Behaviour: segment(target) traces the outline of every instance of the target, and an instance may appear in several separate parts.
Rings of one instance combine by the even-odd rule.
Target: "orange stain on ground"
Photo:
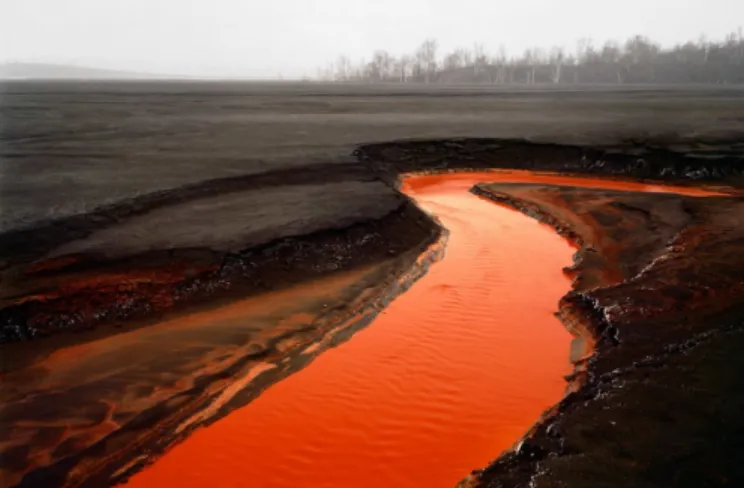
[[[177,487],[255,487],[259,488],[326,487],[388,488],[401,487],[451,488],[474,468],[482,467],[518,440],[545,410],[560,400],[567,385],[562,377],[570,372],[569,355],[571,336],[554,316],[559,298],[571,287],[561,268],[570,264],[574,248],[551,229],[522,214],[467,193],[475,183],[489,181],[545,183],[663,192],[671,189],[640,184],[515,173],[473,173],[408,177],[402,189],[451,231],[444,259],[402,296],[398,297],[370,326],[339,347],[325,352],[305,369],[272,386],[252,403],[206,428],[200,429],[146,470],[130,479],[129,488]]]

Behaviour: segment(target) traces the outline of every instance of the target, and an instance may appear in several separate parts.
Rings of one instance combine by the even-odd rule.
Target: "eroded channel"
[[[394,301],[370,327],[356,334],[348,343],[324,353],[304,370],[273,386],[249,405],[207,428],[196,431],[188,440],[174,448],[152,467],[131,479],[130,486],[203,485],[280,487],[297,486],[404,486],[451,487],[473,467],[481,466],[519,439],[543,411],[562,397],[566,384],[563,376],[570,372],[569,351],[572,337],[553,315],[557,301],[571,286],[561,269],[570,263],[574,248],[550,228],[514,211],[468,193],[468,189],[485,178],[482,174],[414,177],[406,180],[402,189],[450,231],[445,258],[407,292]]]
[[[520,213],[467,193],[475,183],[488,181],[545,183],[641,191],[681,191],[668,187],[512,172],[416,176],[405,179],[402,189],[450,231],[445,258],[407,292],[396,299],[368,328],[357,333],[348,343],[323,353],[311,365],[269,388],[253,402],[207,428],[200,429],[151,467],[130,479],[129,486],[264,486],[451,487],[473,468],[487,464],[494,456],[513,445],[544,411],[560,399],[566,387],[564,376],[572,370],[569,353],[572,337],[553,315],[558,301],[571,287],[561,268],[570,264],[574,248],[551,229]]]

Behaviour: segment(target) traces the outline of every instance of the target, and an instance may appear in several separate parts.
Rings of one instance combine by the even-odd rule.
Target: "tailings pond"
[[[570,289],[570,281],[561,269],[571,264],[575,248],[550,228],[518,212],[468,193],[475,183],[491,181],[547,183],[629,190],[668,191],[667,187],[520,173],[462,173],[449,175],[413,176],[404,180],[403,190],[450,231],[444,258],[409,290],[392,302],[371,325],[340,346],[323,353],[306,368],[272,386],[250,404],[192,435],[128,482],[131,488],[169,486],[192,487],[215,486],[278,487],[452,487],[474,468],[484,466],[502,451],[513,446],[546,409],[561,399],[567,385],[563,377],[573,369],[568,358],[572,337],[554,315],[559,299]]]

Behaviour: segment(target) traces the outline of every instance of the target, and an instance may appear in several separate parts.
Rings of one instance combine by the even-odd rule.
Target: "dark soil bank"
[[[594,356],[577,368],[573,391],[556,407],[549,418],[536,426],[514,452],[508,453],[468,481],[475,485],[489,487],[703,486],[744,486],[744,417],[744,383],[739,373],[744,366],[741,351],[744,346],[744,199],[727,197],[692,198],[669,194],[631,193],[533,185],[486,184],[474,188],[475,193],[518,209],[555,227],[559,232],[581,243],[573,269],[575,290],[561,300],[559,316],[571,329],[589,336],[596,343]]]
[[[606,176],[630,177],[637,180],[677,181],[738,182],[744,174],[744,152],[737,142],[719,141],[678,143],[676,147],[668,141],[627,141],[623,144],[583,146],[549,143],[538,143],[522,140],[474,139],[446,139],[437,141],[395,141],[387,143],[362,145],[354,152],[358,158],[369,163],[384,177],[415,171],[479,170],[494,168],[565,172]]]
[[[185,202],[147,215],[114,221],[83,220],[96,230],[85,229],[85,237],[71,241],[64,225],[52,228],[53,232],[37,237],[32,231],[26,238],[40,247],[59,239],[51,253],[33,255],[25,251],[6,268],[5,305],[0,312],[2,323],[2,343],[47,336],[62,331],[81,331],[103,324],[161,316],[164,312],[210,301],[242,297],[390,258],[430,241],[437,231],[423,213],[379,183],[361,184],[348,181],[346,190],[323,194],[324,186],[283,188],[281,195],[268,191],[213,197],[199,216],[201,201]],[[368,192],[366,200],[349,201],[343,198],[343,191]],[[225,215],[230,196],[236,200],[238,215]],[[276,206],[274,198],[284,197],[283,204]],[[238,224],[235,228],[226,228],[230,222]]]

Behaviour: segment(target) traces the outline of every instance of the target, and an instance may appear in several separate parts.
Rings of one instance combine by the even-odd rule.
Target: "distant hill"
[[[98,79],[173,79],[177,77],[125,71],[121,71],[66,65],[39,63],[33,63],[16,62],[0,64],[0,79]]]

